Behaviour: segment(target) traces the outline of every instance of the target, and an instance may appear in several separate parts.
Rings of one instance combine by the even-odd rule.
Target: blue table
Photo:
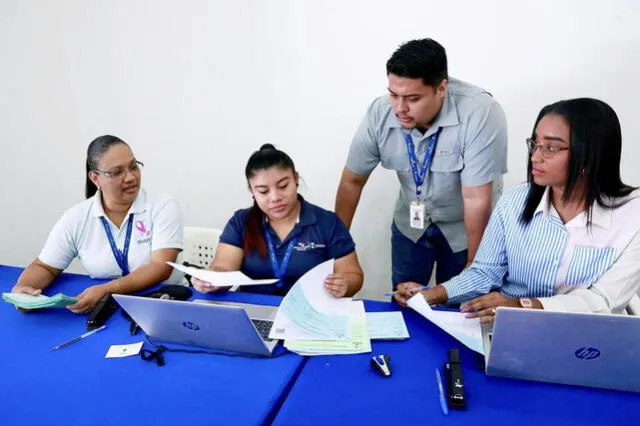
[[[110,345],[132,343],[144,340],[144,333],[130,337],[127,322],[118,311],[109,321],[106,329],[58,351],[50,351],[53,346],[85,332],[86,315],[75,315],[66,309],[21,313],[8,303],[0,302],[0,338],[2,345],[0,352],[0,425],[62,424],[67,425],[201,425],[205,424],[246,425],[270,423],[303,366],[305,358],[291,353],[274,359],[257,359],[197,354],[165,353],[166,366],[158,367],[155,363],[142,361],[138,356],[114,359],[104,359]],[[60,292],[73,296],[88,286],[98,282],[81,275],[65,274],[44,293],[51,295]],[[273,305],[279,304],[279,297],[231,293],[215,298]],[[21,272],[19,268],[0,266],[0,291],[9,292]]]
[[[276,418],[274,425],[460,425],[468,426],[487,425],[640,425],[640,395],[628,393],[490,377],[477,367],[477,356],[413,311],[407,310],[404,314],[411,338],[405,341],[393,342],[373,341],[373,354],[388,353],[391,357],[392,377],[384,378],[373,373],[369,367],[370,354],[343,356],[320,356],[309,359]],[[465,411],[450,410],[448,417],[443,414],[439,404],[435,373],[435,367],[442,367],[447,355],[447,349],[460,347],[469,408]],[[392,304],[366,301],[366,311],[384,311],[397,309]]]

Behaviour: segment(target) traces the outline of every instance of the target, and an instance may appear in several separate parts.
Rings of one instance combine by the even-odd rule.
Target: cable
[[[200,349],[184,349],[172,348],[155,343],[147,336],[146,341],[157,350],[143,349],[140,353],[141,358],[146,361],[155,361],[158,366],[164,366],[164,358],[162,354],[165,352],[185,353],[194,354],[221,355],[231,357],[236,357],[265,359],[276,358],[284,355],[290,352],[285,349],[273,354],[272,356],[267,356],[219,351]]]

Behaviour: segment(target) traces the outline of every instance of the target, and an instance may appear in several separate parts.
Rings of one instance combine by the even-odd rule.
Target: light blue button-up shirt
[[[587,226],[586,212],[582,212],[565,224],[560,218],[549,200],[549,188],[544,194],[530,222],[526,224],[521,219],[529,186],[525,184],[510,189],[499,201],[492,215],[472,266],[456,277],[443,284],[452,303],[463,302],[497,289],[507,297],[538,297],[546,310],[622,313],[630,298],[640,288],[640,200],[637,193],[630,195],[628,202],[610,210],[595,204],[592,211],[591,226]]]

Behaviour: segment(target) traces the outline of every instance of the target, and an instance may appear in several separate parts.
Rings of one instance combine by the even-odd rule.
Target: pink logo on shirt
[[[143,221],[139,220],[138,219],[135,223],[136,229],[148,237],[151,235],[151,230],[146,228],[146,227]]]

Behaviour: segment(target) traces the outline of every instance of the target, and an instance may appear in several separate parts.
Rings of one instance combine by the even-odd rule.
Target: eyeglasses
[[[530,155],[534,155],[533,154],[537,148],[543,157],[548,159],[551,158],[561,151],[568,150],[568,147],[560,147],[552,145],[542,145],[538,143],[532,138],[527,138],[526,141],[527,147]]]
[[[100,175],[114,179],[124,178],[126,171],[128,171],[133,174],[138,173],[143,169],[144,165],[141,161],[136,161],[128,167],[122,168],[116,168],[109,171],[102,171],[95,169],[94,172]]]

